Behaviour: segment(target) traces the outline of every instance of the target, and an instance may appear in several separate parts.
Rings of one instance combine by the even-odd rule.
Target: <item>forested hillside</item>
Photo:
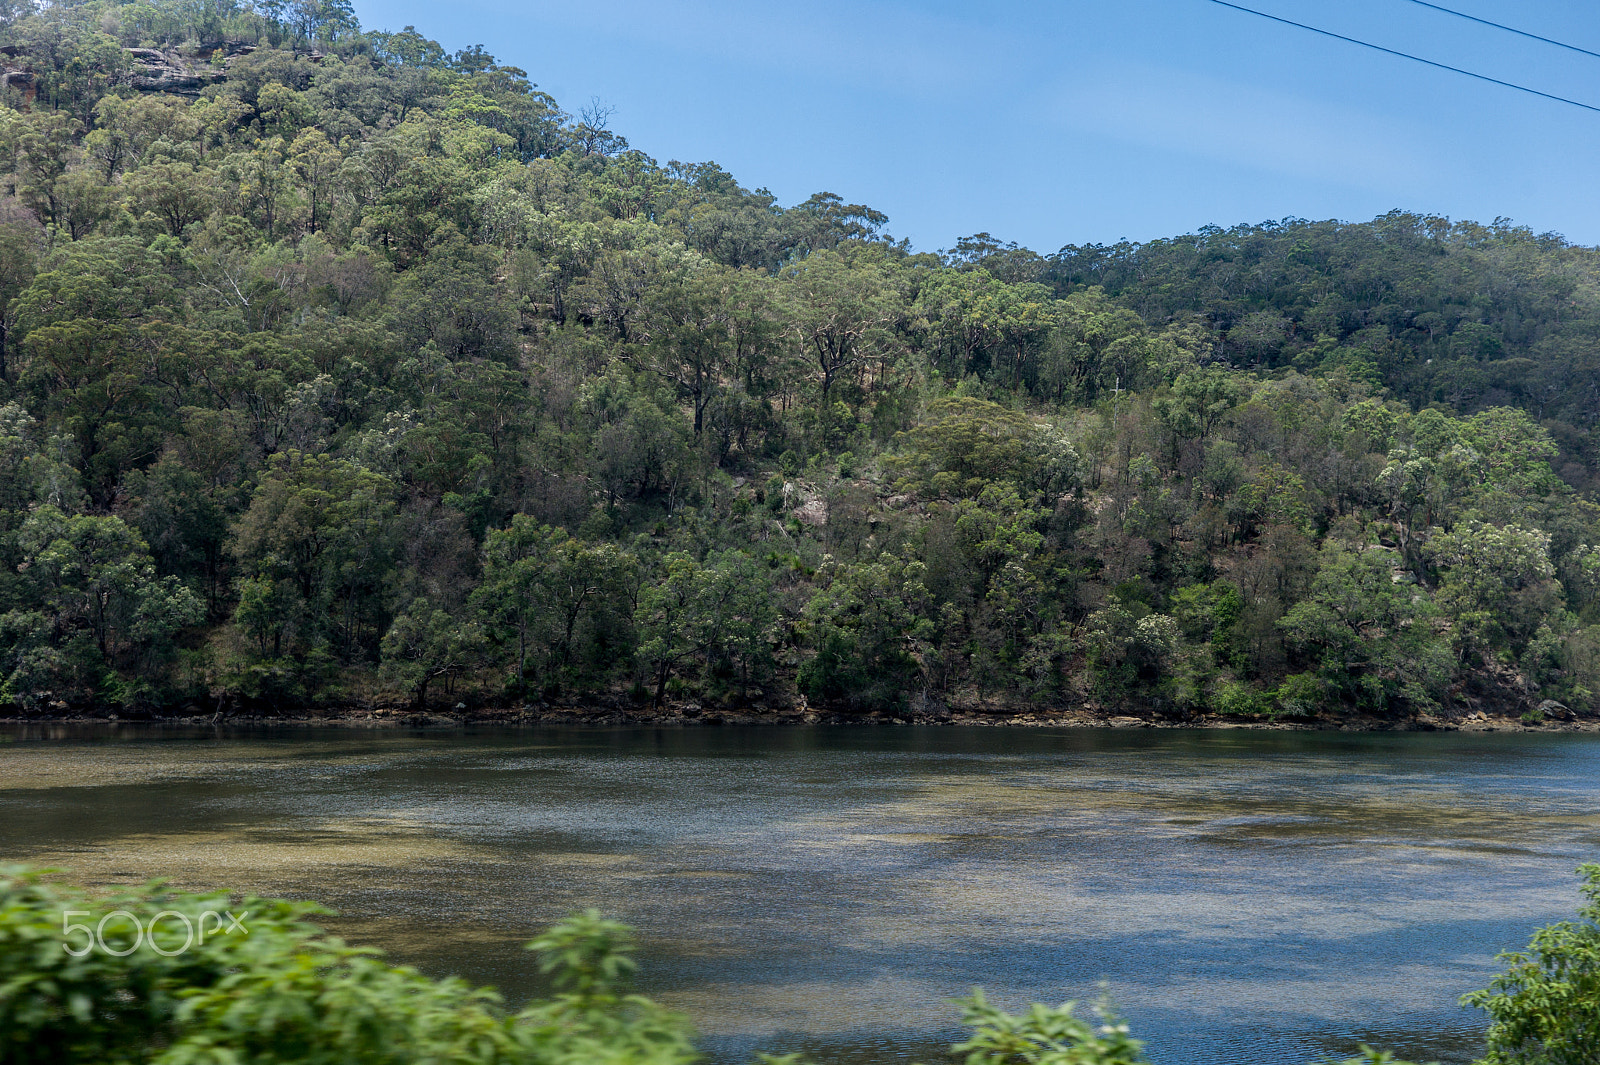
[[[1600,253],[1517,228],[1395,213],[1365,224],[1293,221],[1044,256],[979,234],[937,255],[892,240],[883,214],[826,192],[788,208],[710,163],[660,163],[629,147],[597,106],[575,116],[480,48],[450,54],[415,31],[365,32],[342,3],[89,2],[10,9],[0,46],[0,700],[20,714],[286,711],[312,705],[570,703],[756,709],[808,704],[856,714],[1137,706],[1173,713],[1447,715],[1485,705],[1561,715],[1600,710],[1600,435]]]

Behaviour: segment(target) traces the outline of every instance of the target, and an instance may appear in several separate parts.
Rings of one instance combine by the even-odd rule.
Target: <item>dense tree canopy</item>
[[[1600,688],[1600,257],[1499,220],[1489,227],[1397,212],[1362,224],[1294,220],[1044,256],[980,233],[937,255],[892,240],[884,214],[825,191],[789,208],[711,163],[660,162],[630,147],[598,106],[576,116],[479,46],[452,54],[414,30],[364,32],[346,4],[88,0],[8,9],[0,99],[0,700],[29,713],[432,700],[482,704],[604,697],[653,704],[823,705],[857,713],[1136,704],[1178,713],[1454,712],[1473,701],[1589,712]]]

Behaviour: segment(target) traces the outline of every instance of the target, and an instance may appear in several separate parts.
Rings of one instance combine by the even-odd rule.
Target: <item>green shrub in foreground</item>
[[[250,898],[232,903],[225,895],[177,895],[154,883],[143,890],[100,896],[43,881],[38,873],[13,870],[0,879],[0,1061],[7,1065],[235,1065],[367,1065],[545,1063],[552,1065],[681,1065],[697,1058],[687,1021],[644,998],[621,993],[632,970],[627,929],[592,912],[570,918],[530,943],[559,993],[514,1013],[504,1009],[497,994],[453,978],[436,981],[323,933],[307,919],[327,911],[308,904]],[[132,917],[107,920],[101,936],[111,951],[121,952],[134,944],[134,920],[145,929],[164,910],[200,922],[205,911],[240,913],[249,933],[216,934],[185,948],[186,927],[172,916],[157,924],[155,950],[147,943],[121,957],[95,948],[76,958],[63,949],[63,913],[88,911],[90,928],[118,909]]]
[[[699,1057],[686,1019],[625,990],[634,970],[630,929],[590,912],[568,918],[528,944],[556,988],[555,996],[509,1012],[495,992],[452,978],[434,980],[327,935],[308,918],[329,912],[309,903],[168,892],[158,881],[138,890],[98,895],[43,879],[40,870],[0,869],[0,1065],[512,1065],[689,1065]],[[1478,1065],[1597,1065],[1600,1061],[1600,863],[1579,868],[1585,880],[1580,920],[1541,928],[1526,952],[1503,955],[1507,971],[1461,1001],[1489,1013],[1488,1054]],[[1098,1026],[1074,1015],[1072,1003],[1009,1015],[977,993],[962,1003],[971,1036],[951,1050],[966,1065],[1140,1065],[1142,1044],[1102,1008]],[[1408,1065],[1365,1046],[1346,1065]],[[69,923],[94,928],[106,949],[83,949],[86,932],[63,933]],[[234,932],[205,913],[239,914],[243,928]],[[136,925],[150,938],[138,945]],[[766,1061],[794,1065],[794,1056]]]
[[[1476,1006],[1488,1012],[1491,1021],[1487,1034],[1488,1054],[1479,1065],[1600,1065],[1600,864],[1587,864],[1578,869],[1586,881],[1581,890],[1588,901],[1579,908],[1580,922],[1560,922],[1538,930],[1526,950],[1499,956],[1509,967],[1486,988],[1463,997],[1462,1004]]]

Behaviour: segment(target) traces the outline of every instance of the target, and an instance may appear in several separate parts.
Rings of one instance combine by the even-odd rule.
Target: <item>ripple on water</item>
[[[938,1058],[956,1013],[947,1001],[982,983],[1003,1001],[1093,999],[1102,981],[1160,1062],[1301,1062],[1377,1040],[1417,1058],[1466,1062],[1478,1045],[1479,1018],[1455,1005],[1457,994],[1482,984],[1497,950],[1523,945],[1533,926],[1568,915],[1576,899],[1571,868],[1600,848],[1600,738],[1006,730],[541,730],[453,734],[251,733],[161,734],[70,732],[0,745],[0,856],[69,866],[96,883],[171,877],[181,885],[316,897],[340,909],[335,929],[429,968],[499,983],[515,998],[541,986],[520,944],[549,919],[590,904],[637,924],[643,936],[646,989],[697,1020],[719,1061],[747,1060],[753,1050],[809,1049],[826,1060],[868,1063]]]

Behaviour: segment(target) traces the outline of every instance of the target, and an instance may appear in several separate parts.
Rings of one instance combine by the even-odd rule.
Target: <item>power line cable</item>
[[[1573,51],[1596,58],[1600,58],[1600,53],[1550,38],[1522,30],[1421,0],[1410,0],[1412,3],[1444,13],[1531,39]]]
[[[1600,112],[1600,107],[1470,71],[1309,25],[1297,22],[1223,0],[1209,0],[1215,4],[1374,50],[1504,87],[1520,91],[1594,112]]]

